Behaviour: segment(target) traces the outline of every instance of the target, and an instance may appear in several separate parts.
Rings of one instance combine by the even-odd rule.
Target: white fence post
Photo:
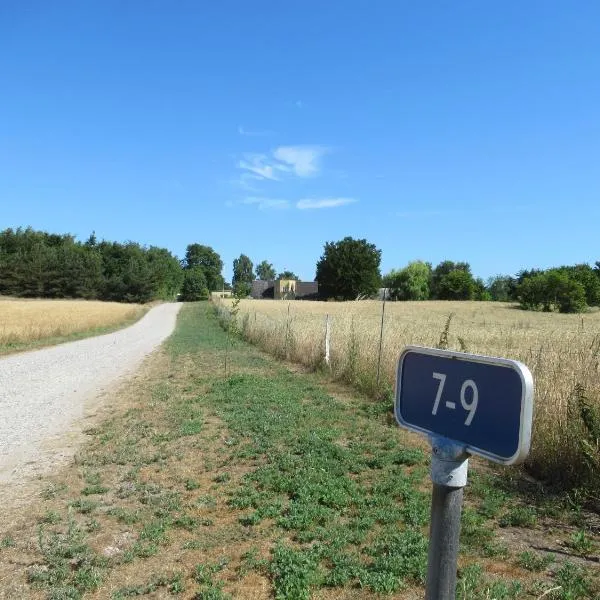
[[[330,367],[330,333],[331,335],[330,317],[327,313],[325,323],[325,363]]]

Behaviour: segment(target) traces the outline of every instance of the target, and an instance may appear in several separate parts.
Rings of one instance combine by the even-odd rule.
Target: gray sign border
[[[480,448],[466,444],[458,440],[454,440],[457,444],[464,445],[466,452],[479,456],[500,464],[509,465],[522,463],[528,455],[530,450],[533,413],[534,384],[532,375],[528,367],[519,361],[504,358],[487,356],[413,345],[409,345],[404,348],[398,360],[394,399],[394,415],[397,422],[403,428],[432,437],[440,437],[441,434],[404,421],[399,413],[399,404],[401,391],[402,371],[405,357],[411,353],[433,356],[502,367],[511,369],[517,372],[522,382],[521,411],[519,429],[519,444],[516,453],[508,458],[497,455]]]

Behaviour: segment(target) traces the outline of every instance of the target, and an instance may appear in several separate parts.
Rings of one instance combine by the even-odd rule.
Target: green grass
[[[429,454],[411,445],[406,435],[391,422],[388,405],[363,398],[337,398],[328,393],[318,375],[294,373],[221,329],[210,306],[201,303],[183,307],[176,330],[166,345],[166,371],[149,380],[141,393],[143,401],[90,431],[90,445],[78,455],[75,483],[47,487],[42,499],[47,506],[39,538],[39,552],[30,571],[30,585],[46,589],[50,597],[79,597],[111,578],[114,599],[157,593],[218,600],[242,596],[236,585],[252,574],[267,581],[275,599],[307,600],[323,589],[339,595],[360,591],[360,598],[391,594],[422,594],[426,575],[430,501]],[[554,510],[561,519],[568,509],[517,493],[500,477],[472,472],[462,522],[461,555],[466,565],[459,573],[458,597],[465,600],[525,598],[533,600],[552,587],[561,585],[559,600],[592,599],[600,590],[597,576],[579,564],[555,564],[532,552],[514,552],[497,538],[502,526],[532,530]],[[128,530],[131,539],[118,555],[107,559],[93,551],[95,540],[113,530]],[[564,534],[564,544],[583,556],[593,548],[598,536],[573,530]],[[514,564],[524,573],[535,572],[538,580],[489,576],[486,564]],[[165,568],[158,577],[145,572],[146,560]],[[138,575],[131,581],[131,564]]]

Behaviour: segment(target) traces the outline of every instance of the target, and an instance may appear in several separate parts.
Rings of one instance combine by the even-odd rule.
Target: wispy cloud
[[[260,137],[265,136],[269,136],[274,134],[274,132],[269,130],[250,130],[239,124],[238,129],[238,133],[243,136]]]
[[[259,153],[248,153],[244,155],[242,160],[238,161],[237,167],[245,172],[246,176],[260,180],[280,181],[284,174],[300,177],[308,177],[315,176],[320,170],[320,158],[329,150],[324,146],[299,146],[280,146],[269,154]]]
[[[303,107],[303,102],[300,100],[298,100],[295,102],[295,106],[300,109]]]
[[[242,204],[251,205],[256,205],[260,210],[279,209],[286,209],[290,207],[289,201],[281,199],[277,199],[261,197],[248,197],[242,200]]]
[[[315,175],[320,170],[319,159],[329,150],[325,147],[321,146],[280,146],[273,153],[274,158],[281,163],[292,169],[295,174],[300,177],[307,177]]]
[[[296,204],[296,208],[303,210],[331,208],[339,207],[357,202],[357,199],[340,197],[340,198],[305,199],[299,200]]]
[[[258,177],[258,179],[264,179],[276,181],[280,179],[277,172],[279,171],[290,170],[284,165],[279,165],[270,160],[268,156],[263,154],[245,154],[244,159],[238,162],[238,168],[243,170]]]

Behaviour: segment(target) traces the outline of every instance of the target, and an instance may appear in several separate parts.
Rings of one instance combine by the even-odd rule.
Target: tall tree
[[[254,278],[253,268],[253,264],[249,257],[242,253],[239,258],[233,260],[233,275],[232,282],[235,295],[239,297],[245,297],[249,295],[251,290],[251,285]]]
[[[180,261],[166,249],[152,246],[147,250],[147,258],[151,274],[152,282],[156,297],[165,300],[173,300],[179,292],[183,282],[184,272],[181,268]]]
[[[395,300],[428,300],[430,291],[429,288],[431,276],[431,265],[422,261],[413,261],[407,265],[404,269],[398,270],[393,270],[382,278],[384,287],[388,288],[388,298]]]
[[[474,298],[477,288],[476,283],[471,273],[470,265],[465,262],[455,262],[447,260],[437,265],[432,273],[431,284],[431,294],[433,298],[444,300],[468,300]]]
[[[181,294],[181,299],[184,301],[192,301],[207,300],[209,293],[205,276],[204,271],[200,266],[195,266],[185,270]]]
[[[381,259],[381,251],[364,239],[354,239],[346,236],[343,240],[336,242],[326,242],[322,256],[316,265],[316,278],[318,282],[320,295],[325,298],[337,298],[345,300],[355,299],[359,296],[372,296],[377,290],[381,281],[381,276],[379,268]]]
[[[510,276],[498,275],[488,278],[487,288],[492,301],[507,302],[515,300],[516,279]]]
[[[265,260],[264,260],[256,266],[256,274],[258,279],[261,280],[266,281],[275,279],[276,272],[272,264]]]
[[[209,290],[213,291],[221,288],[223,284],[223,279],[221,274],[223,267],[223,263],[218,253],[214,251],[212,247],[195,243],[187,246],[185,257],[183,263],[184,269],[189,269],[195,267],[202,267]]]

